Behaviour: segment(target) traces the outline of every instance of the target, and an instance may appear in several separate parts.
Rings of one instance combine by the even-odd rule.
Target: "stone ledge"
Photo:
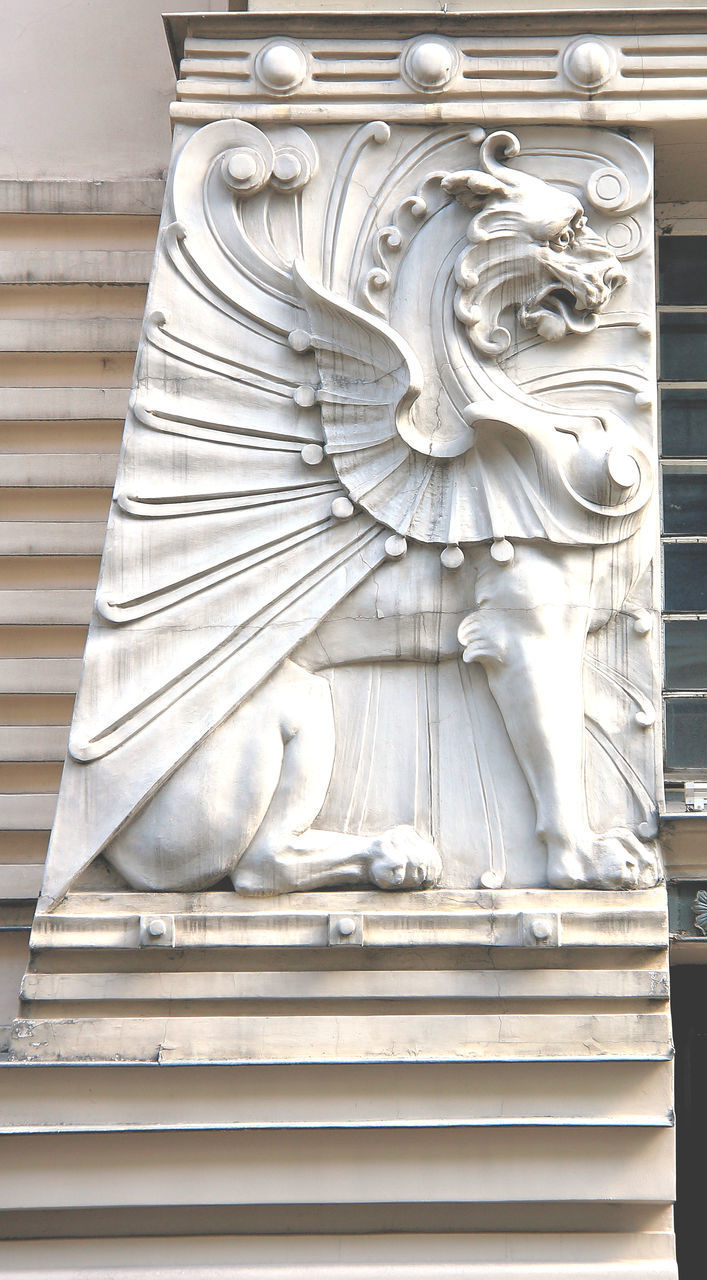
[[[361,948],[366,947],[469,946],[528,948],[534,951],[597,946],[665,948],[667,941],[667,908],[665,887],[629,892],[534,889],[459,891],[441,890],[385,896],[378,891],[296,894],[275,898],[242,898],[234,893],[208,892],[199,894],[143,893],[70,893],[52,913],[45,912],[40,898],[30,943],[34,950],[62,948],[178,949],[245,946]]]
[[[40,179],[0,179],[0,214],[104,214],[138,216],[157,216],[161,212],[164,189],[164,178],[145,178],[88,180],[57,178]]]

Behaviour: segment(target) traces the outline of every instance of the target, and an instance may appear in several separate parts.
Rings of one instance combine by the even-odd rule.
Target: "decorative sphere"
[[[301,167],[294,153],[286,151],[281,151],[276,155],[273,167],[273,172],[276,178],[283,182],[292,182],[299,176]]]
[[[387,556],[392,559],[396,559],[400,558],[406,554],[408,544],[404,536],[397,534],[392,534],[386,539],[385,546],[385,551]]]
[[[293,44],[277,43],[266,47],[258,60],[257,73],[261,81],[271,89],[284,92],[294,89],[304,78],[306,66],[303,54]]]
[[[506,538],[495,538],[490,548],[490,554],[494,561],[503,565],[511,564],[514,559],[514,549],[512,544]]]
[[[618,448],[613,448],[607,456],[607,467],[610,478],[619,488],[629,490],[640,481],[640,470],[636,459],[628,452]]]
[[[458,545],[454,544],[449,544],[442,552],[440,557],[442,565],[446,568],[452,570],[460,568],[464,561],[464,553]]]
[[[429,90],[440,89],[449,83],[455,71],[455,51],[450,45],[440,39],[424,39],[413,45],[406,60],[406,69],[410,78],[418,87]]]
[[[594,39],[583,39],[570,48],[566,57],[565,69],[570,79],[580,87],[587,89],[598,88],[609,80],[614,70],[614,61],[611,50],[603,43]]]
[[[295,389],[293,396],[295,402],[299,407],[306,408],[312,408],[316,402],[316,392],[315,388],[309,385],[303,384]]]
[[[551,936],[551,926],[548,920],[538,917],[531,923],[530,930],[533,937],[538,941],[545,941]]]
[[[250,151],[243,149],[232,154],[228,161],[228,171],[231,177],[235,182],[242,183],[246,183],[255,176],[257,165],[255,157]]]
[[[347,498],[342,496],[334,499],[331,505],[331,514],[335,519],[344,520],[349,518],[353,515],[354,507],[351,501]]]
[[[304,329],[298,328],[291,331],[288,336],[288,342],[291,348],[299,353],[303,353],[311,348],[312,344],[311,334]]]
[[[310,443],[303,446],[301,450],[301,457],[303,462],[309,466],[317,466],[324,460],[324,449],[319,445],[314,443]]]

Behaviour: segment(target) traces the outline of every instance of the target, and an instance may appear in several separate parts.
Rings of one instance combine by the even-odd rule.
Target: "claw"
[[[432,886],[440,879],[442,867],[439,856],[433,845],[419,836],[413,827],[401,824],[375,838],[371,847],[370,877],[373,883],[383,889],[415,889]]]
[[[549,870],[549,883],[556,887],[626,889],[649,888],[660,882],[661,873],[657,850],[648,850],[628,828],[615,828],[599,836],[590,833],[573,848],[569,847],[551,859]]]

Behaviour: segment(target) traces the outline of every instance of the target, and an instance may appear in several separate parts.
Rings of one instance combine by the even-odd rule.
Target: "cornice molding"
[[[410,13],[173,15],[164,19],[179,78],[172,119],[194,124],[234,117],[252,121],[289,120],[304,123],[319,120],[325,102],[328,121],[360,121],[382,113],[389,122],[456,121],[477,117],[487,123],[503,120],[649,126],[707,117],[707,8],[683,10],[649,9],[624,13],[590,10],[572,13],[534,12],[455,15]]]

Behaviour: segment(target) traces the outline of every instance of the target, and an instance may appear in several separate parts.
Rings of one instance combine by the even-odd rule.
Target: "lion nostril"
[[[604,275],[604,286],[611,290],[615,289],[626,283],[626,277],[620,267],[617,266],[608,268]]]

